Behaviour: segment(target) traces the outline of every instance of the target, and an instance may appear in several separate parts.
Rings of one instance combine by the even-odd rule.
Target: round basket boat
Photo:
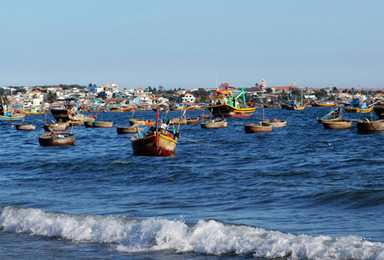
[[[18,124],[20,125],[16,125],[16,129],[19,130],[27,130],[27,131],[31,130],[35,130],[36,126],[31,124]]]
[[[363,133],[382,132],[384,131],[384,120],[378,120],[376,121],[358,121],[356,125],[358,130],[358,132]]]
[[[335,121],[330,120],[328,121],[323,121],[323,126],[325,129],[329,129],[340,130],[350,129],[351,125],[352,125],[352,121],[345,120]]]
[[[262,123],[263,124],[246,124],[244,127],[246,133],[261,133],[272,132],[273,126],[271,125],[266,124]]]
[[[133,126],[129,127],[117,127],[117,134],[134,134],[138,132],[143,130],[144,128],[142,127]]]

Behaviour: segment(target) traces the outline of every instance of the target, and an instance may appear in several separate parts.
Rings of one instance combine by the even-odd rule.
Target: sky
[[[120,89],[145,87],[172,89],[214,88],[221,83],[230,83],[237,87],[252,87],[263,78],[269,86],[289,86],[292,81],[300,88],[321,88],[326,87],[349,88],[384,88],[384,3],[380,0],[373,1],[335,0],[312,1],[302,0],[109,0],[0,0],[0,86],[38,86],[63,84],[100,85],[111,83],[118,84]]]

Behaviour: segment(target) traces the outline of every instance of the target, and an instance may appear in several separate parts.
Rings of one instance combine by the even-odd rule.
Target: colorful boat
[[[8,114],[8,113],[8,112],[4,114],[6,115],[0,115],[0,122],[15,121],[23,121],[25,118],[25,114],[17,114],[11,115],[11,113]]]
[[[211,98],[211,105],[206,108],[216,117],[251,117],[256,109],[255,107],[250,107],[246,104],[244,88],[241,88],[240,92],[236,95],[232,94],[229,90],[219,90],[214,92]]]
[[[353,99],[349,107],[344,107],[344,109],[346,112],[355,113],[369,113],[373,110],[374,106],[374,104],[368,104],[368,100],[369,100],[368,96],[368,92],[367,91],[367,96],[365,100],[360,98],[357,98]]]
[[[57,146],[74,145],[76,138],[74,134],[72,133],[59,133],[51,132],[51,133],[40,135],[38,139],[41,146]]]

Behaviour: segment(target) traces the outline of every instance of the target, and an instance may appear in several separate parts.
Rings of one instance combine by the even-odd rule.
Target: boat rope
[[[203,142],[193,140],[185,137],[180,136],[178,137],[192,142],[193,142],[205,145],[217,147],[219,145],[205,143]]]

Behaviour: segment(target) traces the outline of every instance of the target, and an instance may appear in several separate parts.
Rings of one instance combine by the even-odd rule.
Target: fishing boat
[[[345,130],[351,128],[352,122],[353,121],[347,120],[324,120],[322,121],[324,129]]]
[[[367,118],[366,121],[360,120],[362,121],[357,121],[356,125],[358,130],[358,132],[363,133],[382,132],[384,131],[384,119],[382,119],[374,121],[369,121]]]
[[[332,108],[327,114],[322,117],[321,118],[317,117],[317,121],[320,122],[333,120],[334,121],[340,121],[342,119],[343,113],[341,108],[339,107],[334,107],[336,108]]]
[[[269,120],[271,119],[266,119],[262,120],[262,122],[264,125],[270,125],[275,128],[277,128],[286,127],[287,123],[287,121],[285,120],[275,119]]]
[[[143,131],[144,127],[133,126],[127,127],[121,126],[123,127],[119,127],[115,128],[117,129],[117,134],[129,134],[138,133],[139,131]]]
[[[367,94],[366,99],[358,98],[353,99],[351,102],[349,107],[344,107],[344,109],[346,112],[353,113],[369,113],[373,110],[374,106],[374,104],[369,104],[368,91]]]
[[[3,115],[0,115],[0,122],[17,121],[23,121],[25,118],[25,114],[12,114],[7,112]]]
[[[214,129],[219,128],[226,128],[228,124],[227,120],[226,120],[222,118],[215,118],[217,119],[205,121],[200,124],[202,128]]]
[[[268,124],[260,123],[256,124],[246,124],[244,125],[244,129],[246,133],[261,133],[272,132],[273,126]]]
[[[228,90],[218,90],[214,92],[211,98],[211,105],[206,108],[216,117],[251,117],[256,109],[255,107],[250,107],[246,104],[244,88],[241,88],[239,94],[233,94]]]
[[[32,124],[17,124],[16,127],[17,130],[25,130],[29,131],[31,130],[35,130],[36,126]]]
[[[134,155],[153,156],[165,156],[174,155],[177,143],[179,125],[177,130],[174,132],[168,130],[169,125],[161,124],[159,120],[159,113],[157,110],[156,122],[156,126],[148,126],[143,129],[133,136],[131,138],[132,147]]]
[[[86,127],[91,127],[108,128],[112,128],[113,124],[113,122],[103,121],[85,121],[84,124]]]
[[[43,127],[45,131],[49,132],[58,131],[58,132],[67,130],[68,129],[70,125],[69,121],[65,122],[59,123],[45,123]]]
[[[76,138],[74,134],[72,133],[51,132],[46,134],[40,135],[38,139],[41,146],[57,146],[74,145]]]

